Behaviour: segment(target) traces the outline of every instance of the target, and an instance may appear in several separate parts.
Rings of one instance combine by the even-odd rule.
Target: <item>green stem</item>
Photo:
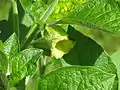
[[[18,11],[17,4],[17,0],[12,0],[12,4],[13,14],[13,33],[14,31],[17,35],[19,39],[19,24]]]
[[[38,26],[39,25],[35,24],[32,26],[31,27],[29,31],[25,37],[24,41],[22,42],[21,49],[22,51],[25,47],[26,49],[26,47],[34,38],[38,32]]]
[[[59,0],[54,0],[50,5],[43,15],[40,19],[41,21],[45,22],[53,11],[55,7]]]
[[[44,75],[46,63],[47,56],[43,55],[42,56],[41,60],[39,60],[39,72],[40,70],[39,75]]]
[[[30,29],[26,36],[25,37],[26,40],[29,38],[37,27],[37,24],[34,24]]]

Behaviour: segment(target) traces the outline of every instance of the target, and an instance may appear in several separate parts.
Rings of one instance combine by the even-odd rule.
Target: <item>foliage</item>
[[[114,35],[119,35],[120,28],[119,24],[120,14],[120,5],[119,0],[0,0],[0,90],[120,90],[120,63],[119,59],[120,55],[120,51],[116,50],[112,52],[109,52],[108,47],[104,47],[100,40],[103,39],[109,35],[116,36]],[[91,32],[95,34],[94,39],[91,35]],[[110,42],[110,44],[115,45]]]

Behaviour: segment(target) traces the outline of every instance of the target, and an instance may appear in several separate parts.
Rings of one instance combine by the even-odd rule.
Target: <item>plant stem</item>
[[[40,61],[39,62],[39,68],[40,74],[38,75],[43,75],[45,71],[46,62],[47,56],[43,55],[42,56],[42,57]]]
[[[12,0],[12,4],[13,14],[13,33],[14,31],[17,35],[19,39],[19,24],[18,11],[17,4],[17,0]]]
[[[58,2],[58,0],[54,0],[50,5],[43,15],[40,19],[41,21],[45,22],[53,11],[55,7]]]
[[[37,33],[38,29],[38,25],[36,24],[35,24],[32,26],[31,27],[29,31],[25,37],[25,38],[21,46],[21,50],[23,50],[25,47],[26,49],[26,47],[34,38],[38,32]]]

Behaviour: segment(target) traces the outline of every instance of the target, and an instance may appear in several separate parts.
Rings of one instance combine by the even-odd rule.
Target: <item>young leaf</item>
[[[86,2],[81,5],[77,7],[68,14],[66,18],[68,18],[74,20],[82,22],[80,23],[89,27],[98,28],[100,29],[109,31],[114,32],[119,32],[120,30],[119,24],[120,16],[119,3],[118,3],[114,0],[87,0]]]
[[[13,33],[4,43],[4,47],[3,51],[7,57],[8,60],[12,57],[18,54],[20,50],[19,43],[18,39],[15,33]]]
[[[115,75],[113,74],[107,73],[99,69],[94,67],[90,67],[84,66],[85,67],[75,66],[69,66],[71,67],[67,67],[61,68],[44,76],[40,78],[39,83],[39,85],[38,90],[94,90],[98,89],[103,90],[111,90],[111,88],[112,88],[115,77]]]
[[[42,52],[42,50],[38,49],[31,48],[29,49],[24,50],[17,55],[17,56],[12,58],[11,62],[12,68],[12,72],[10,76],[10,82],[13,84],[17,83],[18,81],[22,79],[26,76],[29,75],[33,75],[35,73],[36,69],[36,62],[41,54]]]
[[[103,50],[100,45],[99,45],[94,41],[86,36],[85,36],[81,33],[77,31],[71,26],[69,24],[68,29],[68,35],[71,37],[69,38],[75,40],[75,44],[74,46],[70,51],[70,52],[63,56],[64,60],[68,63],[74,65],[93,65],[97,59],[101,54],[103,51]]]

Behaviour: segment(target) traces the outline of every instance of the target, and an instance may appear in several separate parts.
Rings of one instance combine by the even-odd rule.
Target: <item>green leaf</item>
[[[18,54],[20,50],[19,43],[18,39],[15,33],[13,33],[4,43],[4,47],[3,51],[7,57],[8,60],[12,57]]]
[[[0,72],[0,90],[8,90],[8,81],[6,76],[5,73],[4,74],[1,70]]]
[[[11,8],[11,0],[0,0],[0,21],[3,20],[8,20],[10,8]]]
[[[16,56],[12,58],[11,62],[12,68],[12,72],[10,76],[11,77],[10,80],[11,78],[10,82],[13,84],[17,83],[18,81],[22,79],[26,76],[29,75],[33,75],[35,73],[36,69],[36,62],[41,54],[42,54],[42,50],[38,49],[30,48],[31,49],[26,49],[21,52]]]
[[[119,62],[120,56],[120,51],[119,51],[115,52],[115,53],[111,55],[112,60],[115,65],[117,69],[117,73],[118,81],[118,90],[120,89],[120,60]]]
[[[104,71],[108,73],[116,74],[116,76],[112,90],[119,90],[117,89],[118,87],[118,82],[117,69],[110,56],[107,55],[107,53],[103,52],[98,58],[95,63],[94,66],[95,66]]]
[[[107,73],[99,69],[94,67],[76,66],[70,66],[72,67],[67,67],[61,68],[55,71],[50,73],[45,76],[41,77],[41,79],[39,81],[39,85],[38,89],[41,90],[98,90],[96,89],[103,90],[111,90],[111,88],[112,88],[115,77],[115,75],[113,74]]]
[[[68,34],[70,38],[71,39],[75,41],[75,44],[73,48],[65,55],[63,57],[66,62],[73,65],[93,65],[97,59],[101,54],[103,51],[103,50],[100,45],[99,45],[94,41],[81,33],[77,31],[72,27],[69,25],[68,28]]]
[[[6,56],[3,52],[0,51],[0,70],[1,70],[6,73],[7,71],[8,64],[8,60]]]
[[[98,28],[104,30],[114,32],[119,32],[120,30],[119,25],[120,15],[119,4],[114,0],[87,0],[86,2],[81,5],[77,7],[68,14],[66,18],[72,19],[73,20],[80,21],[80,23],[86,26],[94,28]]]
[[[117,69],[110,56],[108,56],[104,51],[98,58],[95,63],[94,66],[95,66],[101,69],[106,72],[110,73],[115,74],[117,73]]]
[[[33,20],[31,18],[28,13],[25,13],[24,17],[23,18],[21,23],[27,27],[29,27],[33,24]]]

